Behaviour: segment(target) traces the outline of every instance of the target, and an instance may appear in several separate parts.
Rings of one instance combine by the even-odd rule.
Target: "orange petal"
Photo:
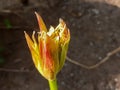
[[[41,16],[36,12],[35,12],[38,22],[40,30],[42,31],[42,30],[46,32],[47,32],[47,29],[45,24]]]

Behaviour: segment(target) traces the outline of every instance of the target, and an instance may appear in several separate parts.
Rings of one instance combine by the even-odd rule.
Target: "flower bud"
[[[32,58],[36,68],[37,68],[37,69],[41,74],[43,76],[47,79],[49,80],[53,80],[55,79],[58,72],[60,71],[64,64],[68,48],[68,46],[70,39],[70,34],[69,30],[66,25],[64,21],[61,18],[59,21],[59,25],[55,28],[51,26],[49,30],[47,30],[46,26],[43,21],[41,17],[42,16],[40,16],[36,13],[35,13],[37,17],[38,22],[40,30],[38,33],[37,37],[39,38],[35,39],[35,30],[32,35],[32,40],[29,36],[25,31],[25,37],[29,48],[31,53]]]

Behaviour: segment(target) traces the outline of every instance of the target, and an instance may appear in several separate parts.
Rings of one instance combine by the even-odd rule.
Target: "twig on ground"
[[[1,68],[0,67],[0,71],[9,72],[13,72],[22,73],[26,73],[31,72],[29,70],[25,70],[13,69]]]
[[[9,10],[0,10],[0,13],[11,13],[13,11]]]
[[[24,29],[32,29],[34,27],[24,26],[13,26],[10,28],[11,30],[14,29],[12,30]],[[0,29],[9,29],[7,27],[0,27]]]
[[[70,62],[79,66],[86,69],[93,69],[98,67],[102,64],[109,60],[109,58],[120,51],[120,47],[119,47],[115,49],[108,53],[107,53],[106,57],[105,57],[99,62],[93,65],[89,66],[78,62],[72,59],[67,56],[66,59]]]

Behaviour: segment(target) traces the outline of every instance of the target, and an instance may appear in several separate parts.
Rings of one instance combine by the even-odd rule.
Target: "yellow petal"
[[[30,50],[32,56],[32,58],[36,68],[38,69],[38,71],[42,74],[42,61],[39,54],[39,49],[38,49],[38,45],[37,44],[34,36],[35,32],[33,32],[33,35],[32,35],[33,41],[31,39],[29,36],[26,32],[24,32],[25,33],[25,38],[26,38],[27,43]],[[35,41],[33,42],[33,41]]]

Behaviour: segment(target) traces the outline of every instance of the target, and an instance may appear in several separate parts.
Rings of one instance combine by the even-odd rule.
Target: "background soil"
[[[0,44],[4,49],[2,53],[5,60],[0,66],[0,90],[49,90],[47,82],[38,72],[34,67],[27,45],[25,40],[23,31],[26,31],[31,34],[33,30],[38,31],[38,27],[36,18],[33,11],[36,11],[42,16],[46,23],[48,27],[48,29],[50,25],[56,26],[58,24],[59,18],[63,18],[66,22],[70,30],[71,34],[71,39],[68,53],[68,57],[72,58],[73,60],[84,64],[89,66],[101,61],[105,57],[107,53],[115,49],[120,46],[120,10],[119,8],[120,4],[120,0],[73,0],[30,0],[28,5],[24,5],[17,0],[0,0],[0,39],[1,43]],[[58,77],[59,90],[120,90],[120,53],[116,53],[118,54],[113,55],[109,60],[98,67],[90,70],[85,69],[70,62],[66,61],[65,65],[57,77]],[[8,29],[5,24],[6,19],[10,21],[12,28]]]

